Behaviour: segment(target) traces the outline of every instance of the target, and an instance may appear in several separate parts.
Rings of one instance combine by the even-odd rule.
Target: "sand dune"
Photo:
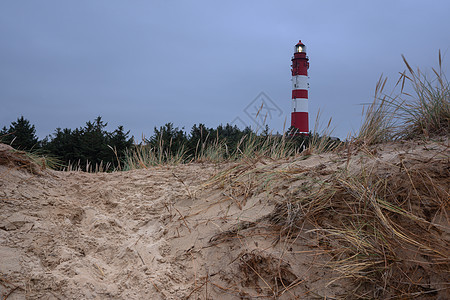
[[[418,143],[386,145],[369,153],[362,152],[352,155],[343,153],[303,156],[276,161],[263,159],[221,164],[200,163],[172,166],[161,166],[124,172],[104,173],[62,172],[39,168],[4,145],[0,149],[0,297],[10,299],[253,299],[265,298],[290,299],[338,298],[353,289],[353,281],[345,278],[332,282],[339,274],[329,264],[333,257],[322,244],[311,223],[305,223],[302,229],[294,238],[283,239],[273,220],[275,208],[285,199],[304,190],[299,188],[312,183],[308,180],[325,180],[341,169],[356,170],[364,166],[390,166],[409,158],[424,160],[447,156],[447,173],[441,175],[448,181],[448,147],[441,143],[418,144]],[[444,247],[450,245],[447,219],[433,219],[441,224]],[[432,297],[446,297],[448,286],[439,285],[440,292]],[[442,283],[442,278],[434,278],[438,285]],[[443,211],[448,214],[448,205]]]

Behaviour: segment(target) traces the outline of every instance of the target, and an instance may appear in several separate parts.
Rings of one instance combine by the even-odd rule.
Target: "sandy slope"
[[[334,297],[348,290],[348,282],[342,280],[337,283],[328,284],[335,274],[325,265],[329,259],[313,233],[305,233],[290,241],[278,240],[277,233],[266,223],[278,200],[288,196],[293,189],[305,183],[301,180],[283,181],[282,172],[297,172],[313,177],[325,177],[349,163],[347,157],[334,154],[277,161],[259,161],[257,165],[201,164],[156,167],[125,172],[90,174],[78,172],[59,172],[48,170],[30,169],[22,164],[4,160],[0,167],[0,297],[10,299],[239,299],[270,298],[276,293],[280,299]],[[263,170],[276,178],[267,178],[267,186],[251,186],[257,181],[247,180],[231,189],[223,172],[234,167],[245,169],[250,168]],[[399,148],[386,149],[377,159],[393,159],[413,150]],[[217,174],[222,175],[221,180],[213,181]],[[7,150],[4,146],[0,151],[4,157]]]
[[[174,170],[166,168],[107,174],[64,173],[47,171],[40,176],[3,167],[1,184],[2,194],[0,230],[0,255],[2,259],[0,270],[4,279],[21,287],[9,299],[21,298],[26,294],[30,298],[127,298],[142,299],[148,296],[178,299],[184,295],[193,280],[183,272],[186,267],[178,263],[171,255],[172,230],[180,225],[172,203],[187,200],[185,187],[174,175],[185,178],[191,189],[203,182],[213,171],[211,167],[196,166],[187,168],[182,166]],[[2,287],[2,296],[8,290]]]

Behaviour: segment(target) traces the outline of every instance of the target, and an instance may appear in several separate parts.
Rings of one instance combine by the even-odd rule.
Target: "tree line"
[[[268,125],[259,135],[249,127],[242,129],[230,124],[220,125],[215,128],[209,128],[203,124],[194,124],[189,133],[185,132],[183,128],[175,127],[173,123],[167,123],[163,126],[154,127],[153,135],[136,144],[133,136],[130,136],[130,131],[126,131],[123,126],[119,126],[113,131],[106,131],[107,124],[100,116],[93,120],[86,122],[84,126],[75,129],[63,128],[58,128],[50,135],[40,141],[36,135],[36,128],[22,116],[8,126],[4,126],[0,132],[0,142],[10,145],[19,150],[31,151],[56,158],[60,161],[59,168],[66,168],[69,164],[85,171],[88,164],[92,166],[103,164],[109,170],[117,169],[131,150],[136,147],[148,147],[157,152],[163,152],[166,157],[182,153],[185,158],[196,158],[201,150],[220,143],[226,149],[230,149],[228,156],[241,145],[245,139],[263,140],[270,135]],[[289,141],[294,145],[307,145],[310,136],[301,136]],[[275,135],[274,140],[281,139],[281,135]]]
[[[15,121],[11,122],[9,127],[4,126],[0,132],[0,142],[11,145],[15,149],[34,152],[39,154],[51,156],[59,161],[58,165],[62,168],[66,167],[70,164],[80,166],[81,169],[85,169],[88,162],[90,165],[108,164],[111,169],[117,167],[118,163],[124,156],[125,150],[133,145],[133,138],[129,136],[129,131],[125,131],[123,126],[118,126],[116,130],[110,132],[106,130],[107,123],[104,122],[100,116],[93,121],[86,122],[85,126],[74,129],[64,128],[65,129],[57,128],[54,133],[41,140],[36,136],[36,128],[28,120],[21,116]]]

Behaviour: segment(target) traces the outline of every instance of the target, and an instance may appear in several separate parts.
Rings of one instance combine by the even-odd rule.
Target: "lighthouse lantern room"
[[[293,83],[292,92],[292,103],[291,126],[296,128],[297,133],[304,134],[308,134],[309,130],[308,111],[308,92],[309,86],[308,79],[309,59],[306,54],[306,47],[300,40],[295,46],[295,50],[294,55],[291,60],[292,62],[292,85]]]

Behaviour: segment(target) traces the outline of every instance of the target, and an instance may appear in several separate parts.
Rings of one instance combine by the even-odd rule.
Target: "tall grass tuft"
[[[284,134],[282,135],[274,135],[270,134],[264,136],[251,133],[243,136],[237,144],[235,149],[229,149],[225,140],[220,140],[216,137],[214,141],[208,141],[208,137],[205,141],[197,144],[193,155],[187,155],[184,145],[175,152],[172,151],[161,142],[155,148],[148,144],[137,144],[126,151],[125,158],[121,165],[123,165],[123,170],[127,170],[145,168],[152,166],[166,164],[175,164],[194,162],[210,162],[217,163],[244,160],[259,160],[263,158],[274,159],[285,158],[299,153],[300,147],[295,143],[295,139]]]
[[[363,122],[359,131],[359,132],[354,141],[357,144],[371,145],[385,142],[391,140],[393,137],[395,129],[394,119],[395,119],[396,112],[392,105],[390,100],[387,95],[384,94],[384,90],[387,78],[380,77],[376,85],[374,99],[372,103],[368,106],[366,110],[363,110]]]
[[[313,153],[318,154],[327,152],[332,150],[337,147],[341,142],[337,140],[332,140],[331,135],[333,131],[331,124],[332,119],[330,118],[325,128],[321,129],[320,121],[321,119],[321,111],[319,110],[316,116],[313,132],[308,136],[306,147],[304,154],[308,155]]]
[[[373,145],[396,139],[409,139],[422,137],[429,138],[439,136],[449,135],[450,129],[450,84],[443,70],[441,54],[439,50],[439,66],[437,70],[432,68],[433,72],[431,78],[418,68],[414,70],[402,54],[407,70],[401,73],[393,92],[388,95],[384,91],[387,78],[380,77],[376,85],[374,100],[363,113],[363,123],[354,141],[358,144]]]
[[[410,138],[421,136],[430,137],[437,136],[448,135],[450,131],[450,84],[443,71],[441,53],[439,50],[438,65],[438,69],[432,68],[433,73],[431,78],[424,73],[418,67],[415,72],[403,55],[402,56],[403,60],[407,68],[401,75],[397,84],[401,83],[401,91],[402,95],[408,98],[404,100],[395,102],[396,106],[401,111],[400,118],[404,121],[404,125],[399,134],[401,137]],[[411,94],[405,90],[405,84],[409,84],[412,90]]]
[[[125,158],[123,162],[123,170],[129,170],[147,168],[153,166],[165,164],[176,165],[184,162],[186,158],[185,157],[185,152],[184,147],[180,147],[177,151],[173,153],[164,147],[163,143],[159,143],[157,148],[152,147],[151,145],[139,144],[134,145],[131,149],[127,149],[125,153]]]
[[[88,161],[87,160],[85,164],[81,164],[81,163],[80,159],[78,162],[73,162],[69,161],[67,165],[61,165],[59,169],[63,171],[74,172],[100,173],[121,170],[117,168],[114,168],[111,162],[107,162],[101,161],[98,163],[93,164],[92,162]]]
[[[234,160],[239,160],[243,158],[250,159],[254,158],[258,159],[263,158],[276,159],[289,157],[299,152],[296,146],[292,141],[292,137],[288,137],[286,133],[282,135],[275,135],[269,134],[266,136],[259,136],[255,134],[250,134],[243,137],[238,145],[236,150],[233,156]]]
[[[31,151],[26,151],[24,152],[29,159],[41,167],[41,169],[45,169],[47,168],[55,170],[60,169],[63,165],[61,160],[51,154],[45,153],[39,150],[29,150]]]

